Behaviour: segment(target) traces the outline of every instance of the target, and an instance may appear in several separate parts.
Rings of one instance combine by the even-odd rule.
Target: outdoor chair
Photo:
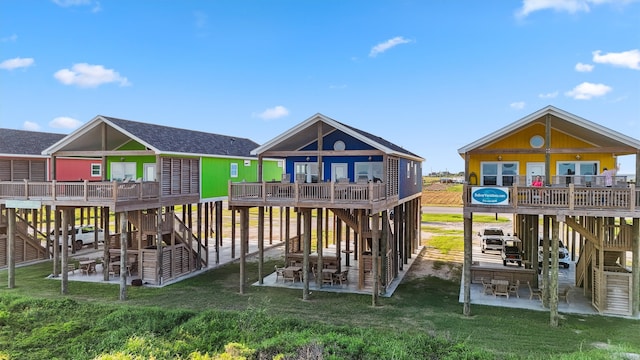
[[[571,303],[569,301],[569,293],[571,288],[570,287],[566,287],[562,292],[559,292],[558,297],[560,299],[564,298],[564,299],[567,304]]]
[[[324,271],[322,273],[322,284],[328,284],[333,285],[334,283],[333,278],[334,274],[330,272]]]
[[[71,273],[75,274],[76,267],[75,263],[69,263],[67,266],[67,267],[68,272],[72,272]]]
[[[529,281],[527,281],[527,283],[530,293],[530,300],[531,300],[535,297],[539,298],[538,299],[538,300],[542,300],[542,291],[539,289],[533,289]]]
[[[493,293],[493,285],[488,281],[483,278],[481,280],[483,286],[482,293],[486,295],[492,295]]]
[[[282,275],[283,279],[284,281],[284,267],[279,267],[276,265],[273,267],[275,268],[276,278],[276,283]]]
[[[297,273],[298,272],[291,269],[286,269],[286,267],[283,271],[283,280],[284,282],[288,281],[295,282],[299,277]]]
[[[336,282],[337,282],[341,285],[349,283],[348,282],[348,270],[344,270],[344,271],[337,273],[333,275]]]
[[[511,294],[515,294],[518,299],[519,297],[519,293],[518,293],[520,285],[520,281],[518,280],[516,280],[516,282],[509,285],[508,293]]]

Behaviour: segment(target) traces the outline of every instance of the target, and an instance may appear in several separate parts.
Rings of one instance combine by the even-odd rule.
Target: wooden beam
[[[16,229],[16,208],[7,208],[7,248],[8,282],[8,288],[12,290],[15,286],[15,253],[16,245],[15,247]]]
[[[552,250],[551,255],[553,258],[551,262],[550,297],[550,325],[553,327],[558,327],[559,323],[558,304],[558,296],[559,254],[559,221],[555,218],[551,218],[552,236]]]

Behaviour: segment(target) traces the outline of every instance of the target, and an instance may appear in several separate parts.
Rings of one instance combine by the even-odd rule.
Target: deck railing
[[[640,209],[640,189],[635,188],[635,184],[631,184],[626,187],[580,187],[571,183],[569,186],[530,187],[518,186],[508,187],[508,206],[519,207],[538,207],[572,209],[600,209],[633,210]],[[472,192],[473,186],[465,185],[464,195],[465,205],[471,204]],[[490,188],[490,186],[483,186],[483,188]]]
[[[343,203],[347,202],[364,203],[371,203],[386,200],[385,184],[381,183],[337,183],[333,182],[317,183],[253,183],[243,182],[233,183],[229,182],[229,201],[235,201],[276,202],[280,201],[307,202],[314,202]]]
[[[137,200],[158,198],[159,194],[159,182],[91,182],[87,181],[79,182],[61,182],[57,181],[45,182],[32,182],[26,181],[0,182],[0,198],[6,199],[25,200],[54,200],[115,201]]]

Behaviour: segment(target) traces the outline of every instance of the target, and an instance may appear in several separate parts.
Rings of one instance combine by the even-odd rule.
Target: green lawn
[[[282,353],[287,358],[317,358],[319,353],[328,359],[609,359],[625,352],[640,353],[640,321],[600,316],[563,315],[559,327],[550,328],[548,312],[473,305],[471,317],[462,316],[462,305],[458,301],[459,283],[428,276],[402,282],[391,298],[380,298],[379,307],[371,307],[371,296],[312,292],[310,300],[303,302],[301,290],[247,286],[244,295],[239,294],[239,264],[231,264],[163,288],[128,287],[129,300],[118,301],[119,289],[117,285],[71,282],[68,295],[60,295],[60,281],[45,278],[51,271],[51,262],[16,268],[16,288],[0,287],[0,359],[205,359],[222,352],[228,343],[239,343],[249,348],[245,353],[270,358]],[[252,262],[247,265],[247,284],[257,281],[257,263]],[[454,249],[456,240],[430,243],[442,251]],[[437,236],[461,237],[459,233],[442,230]],[[7,271],[0,271],[0,283],[7,284]],[[264,269],[272,269],[276,261],[267,261]],[[595,343],[606,344],[608,349],[597,349]],[[221,358],[234,358],[227,354]]]

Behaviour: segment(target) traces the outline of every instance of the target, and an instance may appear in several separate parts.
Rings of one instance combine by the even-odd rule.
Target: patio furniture
[[[95,268],[96,264],[95,260],[84,260],[79,262],[81,274],[85,274],[88,275],[97,272]]]
[[[527,281],[527,283],[530,293],[530,300],[531,300],[535,297],[539,298],[538,299],[538,300],[542,300],[541,295],[542,297],[542,293],[541,289],[533,289],[529,281]]]
[[[571,288],[572,287],[567,287],[561,292],[559,292],[558,297],[560,299],[564,298],[564,299],[567,304],[571,303],[569,301],[569,292]]]
[[[283,277],[284,280],[284,267],[279,267],[276,265],[273,267],[275,268],[276,278],[276,282],[278,281],[280,277]]]
[[[486,295],[492,295],[493,293],[493,286],[490,281],[485,280],[485,278],[482,278],[481,281],[483,286],[482,293]]]
[[[285,268],[283,271],[283,281],[286,282],[288,281],[295,282],[300,279],[300,274],[301,268],[296,266],[292,266]]]
[[[348,282],[348,270],[344,270],[344,271],[336,273],[334,273],[334,280],[340,284],[340,285],[347,284]]]
[[[505,296],[509,299],[509,281],[507,280],[500,280],[494,279],[490,282],[493,286],[493,291],[494,297],[501,296]]]
[[[67,266],[68,273],[69,272],[73,272],[71,273],[75,274],[76,266],[74,263],[69,263]]]
[[[520,285],[520,281],[518,280],[516,280],[516,282],[509,285],[508,292],[510,294],[515,294],[517,298],[519,298],[519,294],[518,293]]]
[[[334,275],[336,272],[336,270],[334,269],[323,269],[322,272],[322,284],[328,284],[333,285],[334,283]]]

